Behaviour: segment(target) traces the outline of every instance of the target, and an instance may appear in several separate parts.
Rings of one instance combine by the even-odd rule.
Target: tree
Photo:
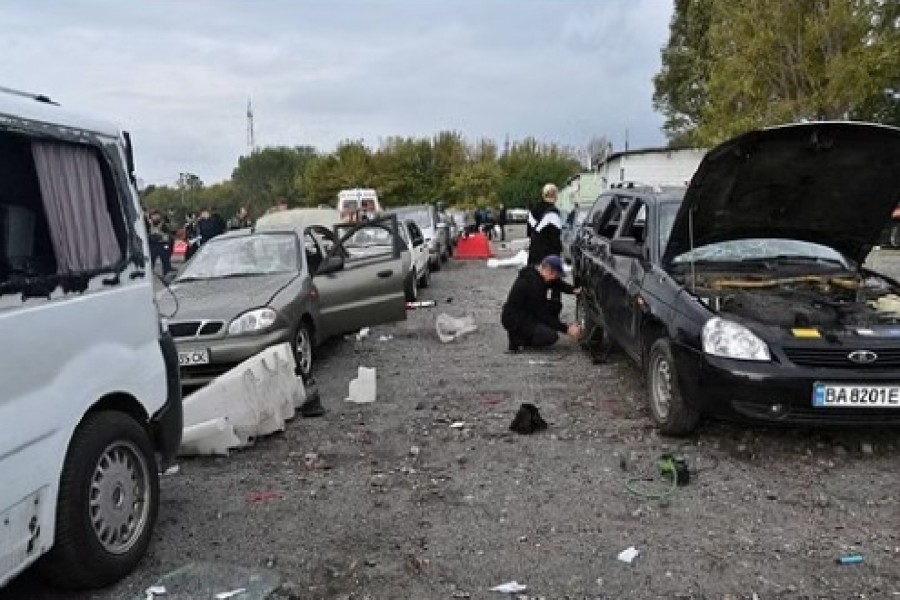
[[[612,144],[606,136],[594,136],[588,143],[585,148],[587,154],[589,159],[589,163],[592,170],[605,161],[612,152]]]
[[[269,147],[256,150],[249,155],[240,157],[237,167],[232,171],[232,181],[235,187],[234,192],[241,196],[242,202],[254,214],[262,214],[280,198],[295,203],[302,204],[305,190],[298,184],[300,176],[316,155],[315,149],[309,146]]]
[[[690,145],[694,131],[700,123],[703,110],[707,102],[711,59],[709,44],[709,32],[712,13],[713,0],[675,0],[673,16],[670,23],[670,35],[667,45],[661,50],[662,68],[653,79],[654,88],[653,107],[665,116],[663,128],[672,146]]]

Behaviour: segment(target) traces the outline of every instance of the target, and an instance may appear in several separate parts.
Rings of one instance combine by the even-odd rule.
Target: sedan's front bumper
[[[192,352],[208,350],[210,363],[201,365],[182,366],[180,370],[182,386],[196,386],[203,385],[216,378],[245,360],[272,346],[292,341],[292,332],[285,327],[273,331],[255,335],[245,335],[213,339],[177,339],[176,344],[178,352]]]
[[[828,425],[900,425],[900,407],[817,407],[813,405],[813,387],[816,382],[855,384],[900,384],[900,374],[895,370],[867,370],[815,368],[765,362],[739,361],[710,356],[686,346],[674,344],[672,348],[683,396],[704,414],[724,418],[761,421],[772,423]]]

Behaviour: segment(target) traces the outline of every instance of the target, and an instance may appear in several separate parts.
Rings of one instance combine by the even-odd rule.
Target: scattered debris
[[[860,443],[860,450],[862,454],[870,456],[874,454],[874,448],[872,444],[867,442]]]
[[[510,582],[506,583],[495,586],[489,591],[507,594],[512,594],[519,593],[523,592],[527,590],[527,586],[519,583],[515,581]]]
[[[473,316],[468,316],[461,318],[454,318],[442,312],[436,319],[435,326],[440,341],[444,343],[449,343],[461,337],[466,334],[473,332],[477,329]]]
[[[221,592],[216,594],[215,597],[216,600],[227,600],[234,597],[244,593],[247,590],[244,588],[239,588],[234,590],[226,592]]]
[[[361,341],[365,339],[369,336],[370,332],[370,328],[366,327],[360,329],[358,333],[356,335],[356,339],[357,341]]]
[[[198,562],[185,565],[162,576],[154,585],[166,590],[165,595],[152,600],[188,600],[207,599],[262,600],[273,597],[273,593],[282,583],[282,576],[274,570],[261,567],[245,567],[237,564],[213,562]]]
[[[413,309],[424,308],[428,308],[436,306],[436,300],[427,300],[425,301],[406,302],[406,307],[408,310]]]
[[[550,361],[544,360],[540,360],[530,359],[528,362],[529,365],[535,366],[544,365],[548,365]]]
[[[330,469],[330,465],[316,453],[310,452],[305,454],[304,459],[305,467],[309,470],[326,470]]]
[[[459,421],[455,422],[453,422],[450,426],[451,428],[456,429],[463,429],[465,426],[465,422]]]
[[[157,596],[161,596],[166,595],[167,591],[165,586],[160,586],[158,585],[149,587],[145,592],[145,596],[146,600],[153,600]]]
[[[176,464],[167,468],[163,473],[164,476],[169,476],[178,474],[180,471],[180,466]]]
[[[325,413],[324,407],[321,403],[321,399],[316,379],[309,377],[305,385],[305,390],[306,400],[302,403],[298,409],[302,417],[307,418],[322,417]]]
[[[276,491],[268,491],[264,492],[252,492],[247,496],[247,501],[252,503],[265,501],[278,498],[281,498],[281,493]]]
[[[529,403],[523,403],[520,407],[510,426],[510,430],[525,435],[547,429],[548,425],[541,416],[536,406]]]
[[[286,343],[267,349],[241,363],[206,386],[187,396],[183,403],[184,426],[179,455],[228,455],[230,449],[252,445],[258,437],[285,430],[286,421],[294,417],[296,409],[306,401],[306,390],[295,374],[296,365],[290,344]]]
[[[639,555],[639,551],[633,546],[629,547],[618,554],[617,559],[622,562],[629,564],[631,564],[635,558]]]
[[[377,393],[376,386],[376,368],[371,368],[360,366],[358,370],[358,377],[352,380],[349,385],[349,395],[346,401],[360,404],[371,403],[375,402]]]
[[[420,448],[417,446],[412,446],[409,451],[410,456],[416,457],[419,456],[420,452]]]
[[[387,334],[389,335],[381,335],[378,339],[379,342],[387,342],[392,340],[393,339],[393,335]]]
[[[844,565],[859,564],[864,562],[864,557],[859,554],[848,554],[840,556],[837,560],[838,563]]]

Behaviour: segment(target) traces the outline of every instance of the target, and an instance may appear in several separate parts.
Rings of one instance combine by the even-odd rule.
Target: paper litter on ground
[[[631,546],[618,554],[617,558],[618,560],[626,563],[631,564],[634,559],[638,556],[639,552],[635,547]]]
[[[508,594],[513,594],[523,592],[527,590],[527,586],[519,583],[515,581],[505,583],[494,587],[489,591]]]

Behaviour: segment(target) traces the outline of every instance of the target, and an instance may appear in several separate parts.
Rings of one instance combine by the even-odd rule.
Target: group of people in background
[[[493,240],[496,233],[500,237],[501,241],[505,241],[506,237],[506,227],[508,220],[507,211],[505,206],[502,204],[495,209],[487,207],[480,207],[473,210],[466,210],[464,216],[464,234],[467,235],[479,232],[485,234],[489,240]]]

